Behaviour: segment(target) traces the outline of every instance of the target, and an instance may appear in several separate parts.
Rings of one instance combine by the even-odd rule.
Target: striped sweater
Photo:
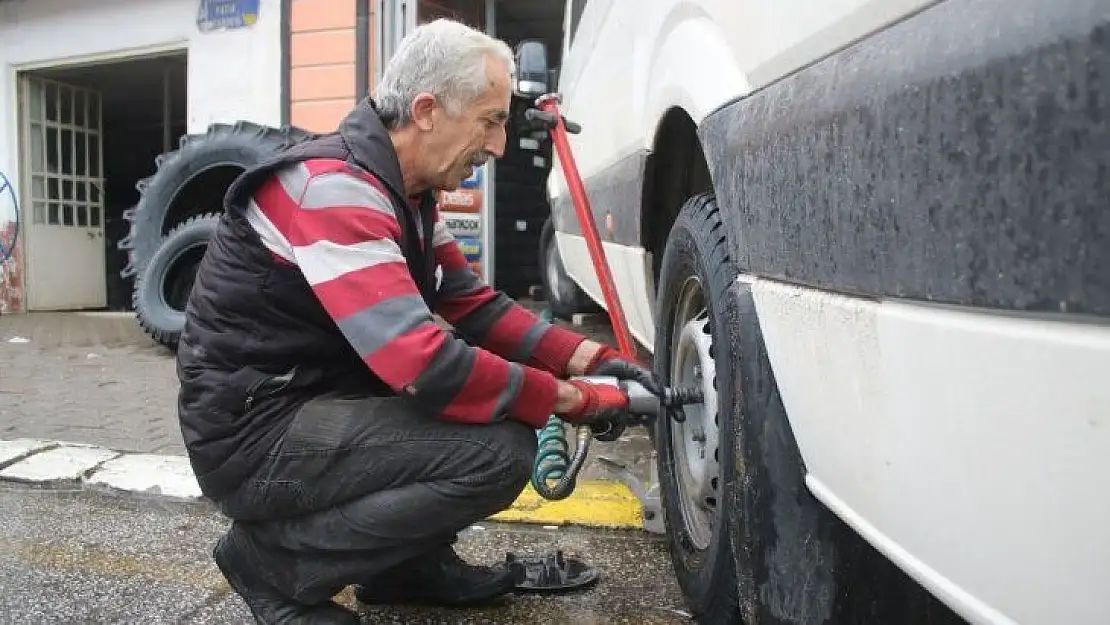
[[[410,273],[401,249],[401,227],[384,185],[370,173],[353,173],[344,161],[316,158],[284,169],[258,189],[248,206],[247,219],[278,262],[295,265],[338,328],[369,369],[396,392],[409,395],[445,419],[480,424],[510,417],[540,428],[552,412],[556,394],[556,377],[566,377],[566,364],[584,337],[546,322],[477,278],[438,214],[431,238],[437,267],[437,297],[434,311],[428,309]],[[433,312],[457,328],[480,347],[470,346],[436,323]],[[427,244],[427,233],[421,233],[421,244]]]

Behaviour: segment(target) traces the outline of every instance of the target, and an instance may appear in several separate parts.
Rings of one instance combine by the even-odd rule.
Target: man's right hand
[[[568,423],[593,425],[598,434],[604,435],[609,432],[622,432],[628,416],[628,396],[617,386],[610,384],[595,384],[581,380],[570,380],[566,382],[559,382],[557,398],[555,402],[555,413]]]

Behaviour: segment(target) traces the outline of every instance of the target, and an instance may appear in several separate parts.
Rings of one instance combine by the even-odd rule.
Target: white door
[[[53,310],[99,308],[106,306],[106,257],[104,225],[101,116],[101,95],[95,91],[23,74],[20,81],[21,103],[23,206],[29,206],[26,240],[26,284],[29,310]]]

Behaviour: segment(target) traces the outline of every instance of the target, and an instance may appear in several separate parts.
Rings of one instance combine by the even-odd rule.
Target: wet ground
[[[0,623],[55,623],[232,624],[252,622],[242,601],[232,593],[210,559],[210,548],[225,526],[225,520],[204,503],[185,503],[76,490],[51,490],[3,483],[0,487]],[[642,532],[585,530],[573,528],[548,529],[537,526],[482,524],[464,532],[457,547],[461,555],[474,563],[502,560],[506,551],[537,552],[558,548],[573,556],[580,555],[600,570],[601,579],[593,589],[560,596],[513,596],[501,605],[477,610],[442,610],[410,607],[378,608],[364,613],[364,623],[428,624],[554,624],[581,625],[626,624],[658,625],[688,623],[662,540]],[[349,590],[339,600],[350,603]]]

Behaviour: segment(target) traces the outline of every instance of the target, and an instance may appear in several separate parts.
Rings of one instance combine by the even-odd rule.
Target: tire
[[[124,213],[130,224],[128,235],[119,242],[118,248],[128,252],[128,261],[120,276],[125,278],[140,275],[150,261],[165,235],[179,223],[196,214],[221,212],[224,193],[238,174],[283,148],[314,136],[295,127],[274,128],[241,121],[233,125],[213,124],[202,134],[187,135],[181,138],[178,150],[162,154],[155,158],[156,172],[135,185],[141,195],[138,204]],[[201,176],[205,177],[201,185],[190,185]]]
[[[136,282],[132,297],[132,302],[138,322],[143,331],[157,342],[171,349],[175,349],[185,322],[185,306],[193,284],[197,269],[209,241],[217,227],[222,214],[217,213],[194,216],[176,227],[165,238]]]
[[[730,258],[720,214],[713,194],[703,194],[687,200],[670,232],[663,257],[657,311],[655,368],[667,384],[674,384],[675,341],[672,330],[687,279],[694,276],[706,287],[709,358],[713,379],[706,378],[702,387],[708,395],[715,388],[719,469],[717,517],[708,546],[701,548],[691,538],[682,510],[672,438],[678,427],[668,419],[657,420],[655,435],[668,544],[679,584],[699,622],[726,625],[740,622],[767,625],[808,625],[812,623],[850,623],[854,625],[963,625],[967,624],[868,544],[811,494],[805,483],[806,470],[771,368],[750,284],[737,280],[740,273]],[[698,413],[687,409],[687,424]]]
[[[565,271],[554,236],[554,225],[550,218],[544,223],[540,236],[539,256],[540,280],[548,306],[553,316],[565,320],[570,320],[575,313],[594,312],[599,309]]]
[[[707,394],[707,402],[699,408],[688,407],[684,424],[662,417],[656,421],[654,434],[661,491],[661,504],[671,560],[680,588],[697,622],[724,625],[740,623],[736,570],[728,531],[734,517],[720,468],[730,466],[737,444],[737,414],[730,407],[736,394],[734,368],[735,321],[729,309],[729,290],[738,273],[729,258],[719,214],[712,196],[703,195],[690,199],[681,210],[669,235],[663,256],[656,307],[655,370],[668,385],[692,382],[671,369],[676,359],[700,352],[704,376],[700,384]],[[706,427],[704,441],[678,444],[694,437],[698,424]],[[688,328],[681,340],[675,326]],[[715,387],[718,400],[714,407],[711,394]],[[699,316],[690,312],[705,310]]]

